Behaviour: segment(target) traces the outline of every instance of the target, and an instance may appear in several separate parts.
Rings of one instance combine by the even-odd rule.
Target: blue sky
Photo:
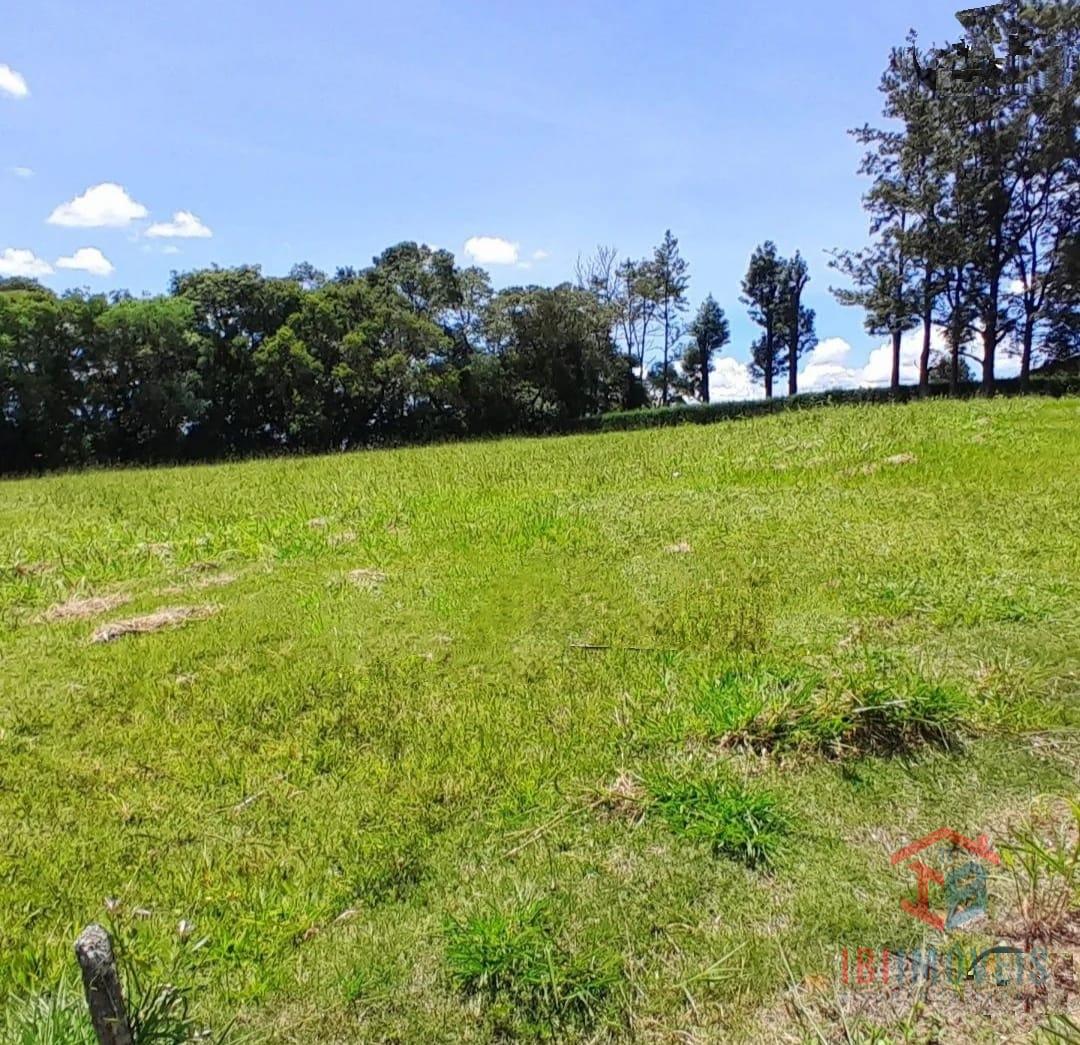
[[[480,257],[517,260],[488,266],[496,286],[520,282],[556,283],[571,276],[576,256],[602,242],[634,256],[646,253],[670,226],[691,266],[693,305],[711,292],[732,319],[731,359],[744,361],[755,330],[738,300],[740,280],[753,246],[771,237],[785,254],[800,249],[812,267],[808,303],[817,310],[821,365],[859,371],[879,342],[862,332],[860,312],[839,307],[830,296],[826,248],[861,245],[866,239],[858,149],[846,129],[879,118],[877,84],[891,47],[914,25],[927,42],[956,37],[958,0],[888,4],[855,0],[797,3],[636,2],[458,3],[230,2],[40,2],[6,5],[0,52],[0,269],[40,269],[48,286],[161,292],[172,269],[252,262],[277,275],[301,259],[332,271],[338,264],[364,265],[386,245],[410,238],[453,249],[463,264],[471,237],[498,237],[517,248],[489,244]]]

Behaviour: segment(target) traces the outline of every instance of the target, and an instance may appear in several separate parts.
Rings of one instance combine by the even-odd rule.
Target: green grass
[[[156,470],[103,471],[0,483],[0,1001],[7,1040],[81,1042],[73,938],[91,920],[110,926],[148,1014],[166,983],[183,992],[159,1021],[254,1041],[748,1039],[775,1020],[791,978],[831,977],[840,946],[914,946],[923,929],[898,908],[911,876],[888,863],[892,850],[941,825],[994,839],[1038,797],[1077,794],[1080,678],[1080,401],[1069,397],[824,408],[715,425]],[[99,625],[174,606],[212,606],[213,615],[164,631],[92,643]],[[84,620],[45,619],[46,610],[74,596],[124,596],[128,601]],[[623,804],[601,799],[620,779],[639,782]]]
[[[674,780],[656,781],[650,789],[654,807],[677,835],[708,843],[716,854],[740,860],[750,867],[766,865],[772,861],[775,850],[787,832],[787,825],[772,794],[712,780]]]

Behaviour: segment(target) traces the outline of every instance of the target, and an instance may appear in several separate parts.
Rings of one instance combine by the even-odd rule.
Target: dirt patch
[[[350,583],[365,590],[378,590],[387,577],[385,573],[376,569],[365,568],[351,571],[347,574],[347,578]]]
[[[329,524],[329,520],[324,517],[317,517],[309,520],[308,519],[307,526],[312,529],[325,529]]]
[[[906,452],[893,455],[885,459],[885,463],[892,466],[896,466],[916,463],[918,459],[916,455],[910,452]]]
[[[328,535],[327,542],[331,547],[336,547],[348,544],[353,543],[358,539],[358,535],[352,530],[339,533]]]
[[[75,596],[62,603],[55,604],[45,611],[41,619],[48,623],[58,623],[83,620],[98,616],[117,608],[131,601],[132,595],[115,593],[110,595],[94,596]]]
[[[682,541],[669,545],[665,548],[665,552],[669,554],[688,554],[692,552],[692,547],[687,541]]]
[[[623,770],[611,784],[600,789],[598,808],[609,817],[636,823],[642,819],[645,812],[647,793],[640,781],[631,773]]]
[[[193,606],[169,607],[141,616],[107,623],[96,630],[90,640],[94,643],[106,643],[128,635],[137,634],[146,634],[178,627],[188,622],[207,619],[218,612],[219,607],[211,605]]]

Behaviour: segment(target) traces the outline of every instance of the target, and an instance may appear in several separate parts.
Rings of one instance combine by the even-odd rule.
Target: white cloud
[[[16,166],[11,168],[11,173],[17,177],[25,179],[32,177],[34,173],[31,168],[24,166]]]
[[[44,260],[36,256],[30,249],[6,248],[0,252],[0,276],[15,277],[29,277],[34,278],[48,275],[52,273],[52,267]]]
[[[153,238],[208,238],[212,236],[212,230],[202,223],[198,217],[191,212],[182,210],[174,212],[171,222],[153,223],[146,231],[147,236]]]
[[[870,387],[885,387],[891,383],[892,363],[892,347],[891,340],[870,351],[866,364],[860,367],[847,365],[847,359],[852,347],[841,338],[831,338],[821,342],[806,358],[798,381],[800,391],[819,391],[843,388]],[[923,334],[921,327],[905,333],[902,337],[900,349],[900,380],[902,384],[915,384],[918,380]],[[931,330],[931,354],[946,351],[944,331],[937,326]]]
[[[819,365],[841,363],[845,360],[851,351],[851,347],[844,339],[837,337],[831,337],[818,343],[807,358],[807,365]]]
[[[86,190],[83,194],[68,202],[58,206],[47,219],[48,223],[71,227],[124,227],[132,221],[144,218],[148,215],[147,209],[141,204],[133,200],[121,185],[114,183],[101,183]]]
[[[98,248],[92,247],[85,247],[77,249],[72,256],[59,258],[55,263],[57,268],[81,271],[97,276],[108,276],[115,271],[114,267]]]
[[[29,88],[24,77],[6,64],[0,64],[0,92],[8,94],[16,98],[23,98],[29,95]]]
[[[831,337],[820,342],[804,358],[798,377],[799,392],[807,392],[866,387],[887,387],[891,384],[892,354],[891,341],[874,348],[863,366],[850,365],[848,361],[854,349],[843,338]],[[750,377],[746,365],[733,357],[725,356],[716,359],[710,378],[710,397],[712,401],[754,399],[763,396],[763,385]],[[900,379],[902,384],[917,384],[923,334],[921,327],[903,334],[900,352]],[[1019,358],[1013,354],[999,352],[995,362],[995,376],[1003,378],[1015,376],[1019,371]],[[944,329],[936,326],[931,331],[931,355],[948,352]],[[773,386],[779,396],[786,394],[786,374],[781,374]],[[980,366],[975,362],[972,366],[978,379]],[[978,355],[982,349],[977,345],[969,350]]]
[[[532,259],[536,261],[541,261],[545,260],[550,256],[548,251],[541,249],[536,249],[532,255]]]
[[[464,243],[464,252],[475,262],[482,265],[512,265],[518,262],[520,245],[499,237],[485,236],[472,236]]]
[[[709,382],[710,400],[714,402],[729,400],[743,400],[760,398],[764,394],[762,386],[753,381],[748,371],[746,364],[730,356],[722,356],[715,359]]]

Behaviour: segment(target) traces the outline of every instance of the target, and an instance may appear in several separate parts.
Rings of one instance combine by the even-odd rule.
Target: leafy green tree
[[[254,448],[271,442],[263,420],[254,357],[263,340],[273,336],[299,306],[304,292],[295,281],[263,277],[257,265],[229,269],[211,268],[172,276],[171,293],[190,302],[194,309],[195,326],[202,348],[198,364],[204,397],[210,405],[194,437],[206,447],[228,451]]]
[[[646,372],[648,355],[653,336],[659,297],[655,270],[651,258],[637,261],[627,259],[619,265],[616,271],[616,292],[617,320],[630,365],[642,380]]]
[[[75,293],[59,298],[36,287],[0,292],[0,403],[3,409],[3,463],[9,470],[42,468],[85,461],[93,455],[95,438],[102,424],[102,414],[87,389],[96,368],[95,318],[108,306],[104,296],[85,299]]]
[[[1060,304],[1068,299],[1057,294],[1068,285],[1058,279],[1059,266],[1067,260],[1069,242],[1080,235],[1080,155],[1077,151],[1077,112],[1080,107],[1080,78],[1072,67],[1080,50],[1080,7],[1074,4],[1051,3],[1012,9],[1008,25],[1011,31],[1023,28],[1030,45],[1024,66],[1005,81],[1009,89],[1030,85],[1030,89],[1020,91],[1013,118],[1020,128],[1019,145],[1010,162],[1018,178],[1009,218],[1008,235],[1013,247],[1007,296],[1018,332],[1013,338],[1021,357],[1020,383],[1026,386],[1035,357],[1036,338],[1041,330],[1046,335],[1044,347],[1049,351],[1055,316],[1060,315]]]
[[[730,327],[723,310],[710,294],[701,305],[688,330],[691,340],[683,352],[682,368],[685,373],[693,376],[690,391],[706,404],[710,400],[709,381],[713,356],[730,342]]]
[[[788,394],[794,396],[797,392],[797,376],[798,362],[802,355],[814,346],[814,313],[802,304],[802,297],[809,278],[807,266],[798,251],[795,256],[784,264],[783,272],[784,288],[784,309],[785,335],[787,351]]]
[[[1051,296],[1047,311],[1047,332],[1043,348],[1048,361],[1061,362],[1080,356],[1080,234],[1068,240],[1060,246],[1060,260],[1056,263]]]
[[[582,417],[621,405],[626,392],[625,371],[613,338],[599,345],[596,336],[595,298],[588,292],[565,284],[551,289],[531,288],[517,293],[509,318],[511,330],[510,343],[506,356],[514,396],[527,426],[541,427],[550,422]]]
[[[939,352],[932,355],[931,364],[928,370],[929,384],[949,384],[954,390],[959,383],[971,383],[974,379],[974,372],[966,359],[961,356],[954,360],[949,353]]]
[[[669,405],[669,379],[670,367],[673,360],[673,350],[682,335],[680,317],[687,307],[686,294],[689,284],[689,266],[679,253],[677,240],[668,229],[663,240],[654,252],[652,267],[657,317],[663,334],[663,353],[660,388],[660,405]]]
[[[784,343],[786,316],[786,286],[785,261],[778,255],[775,243],[767,241],[753,251],[746,276],[743,280],[741,301],[747,306],[751,319],[764,329],[762,335],[752,346],[750,370],[753,376],[764,380],[766,398],[772,398],[774,379],[782,369],[782,361],[778,350]]]
[[[127,298],[102,311],[96,318],[97,361],[87,386],[106,422],[98,450],[109,458],[123,460],[167,460],[183,456],[187,430],[201,421],[209,404],[200,395],[200,379],[197,367],[201,345],[195,327],[193,306],[187,299],[165,297],[140,300]]]

